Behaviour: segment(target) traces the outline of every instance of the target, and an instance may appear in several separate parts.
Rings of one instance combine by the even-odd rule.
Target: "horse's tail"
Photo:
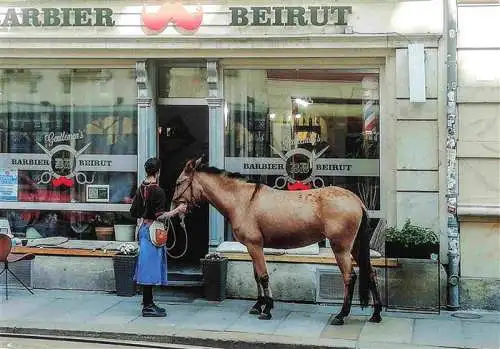
[[[363,308],[369,305],[369,287],[371,267],[370,254],[370,231],[368,225],[368,216],[365,208],[363,206],[363,213],[361,222],[356,238],[359,245],[359,254],[357,260],[358,265],[359,269],[359,295],[361,307]]]

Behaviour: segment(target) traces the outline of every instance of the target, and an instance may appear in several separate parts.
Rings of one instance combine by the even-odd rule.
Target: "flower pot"
[[[135,225],[114,225],[115,239],[116,241],[125,242],[130,242],[135,240]]]
[[[115,279],[115,283],[116,295],[124,297],[131,297],[136,295],[136,283],[133,278],[135,272],[135,268],[137,260],[137,255],[113,255],[113,262]]]
[[[204,294],[206,299],[210,301],[223,301],[226,297],[227,270],[228,260],[226,257],[219,259],[201,259],[203,275]]]
[[[96,239],[99,240],[108,241],[112,241],[113,239],[113,234],[114,230],[113,227],[95,227]]]
[[[430,259],[432,254],[439,254],[439,244],[426,244],[405,246],[401,243],[397,242],[386,242],[386,256],[389,258],[403,258],[426,259]]]

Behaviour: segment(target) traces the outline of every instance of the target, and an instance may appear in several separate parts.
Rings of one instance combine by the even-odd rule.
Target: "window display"
[[[45,231],[55,221],[67,221],[69,226],[78,220],[74,214],[81,211],[81,222],[88,221],[92,213],[84,213],[89,202],[101,202],[111,204],[129,203],[136,187],[137,159],[137,119],[135,69],[2,69],[0,73],[0,171],[15,171],[17,178],[17,197],[13,200],[0,200],[5,201],[49,203],[68,203],[59,210],[47,212],[37,211],[10,211],[11,226],[20,228],[23,224],[44,225],[36,230]],[[57,234],[65,230],[58,227]],[[18,204],[14,209],[21,208]]]
[[[344,187],[358,194],[370,211],[380,211],[379,146],[379,88],[377,71],[349,70],[293,69],[244,70],[226,69],[224,73],[225,123],[225,166],[227,170],[241,173],[277,189],[286,190],[300,190],[334,185]]]

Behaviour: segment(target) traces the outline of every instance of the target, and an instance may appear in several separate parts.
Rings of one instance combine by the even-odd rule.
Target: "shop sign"
[[[0,16],[0,25],[3,27],[82,27],[111,27],[115,25],[113,17],[113,10],[110,8],[23,8],[19,9],[13,8],[8,8],[3,16]]]
[[[17,170],[0,170],[0,201],[17,201],[18,183],[18,175]]]
[[[296,148],[289,151],[284,154],[271,147],[278,157],[266,158],[225,157],[225,169],[229,171],[238,172],[247,175],[270,175],[277,176],[274,187],[281,189],[290,184],[299,189],[303,189],[309,187],[319,188],[324,186],[324,180],[320,177],[337,176],[371,176],[375,177],[379,176],[379,159],[353,159],[331,158],[320,158],[328,148],[328,146],[317,153],[301,148]]]
[[[348,15],[352,13],[352,6],[311,6],[307,7],[297,6],[279,6],[277,7],[230,7],[231,15],[231,19],[230,26],[310,26],[324,26],[330,24],[339,26],[348,24],[347,19]]]
[[[94,178],[89,178],[85,172],[136,172],[137,157],[134,155],[99,155],[83,154],[92,145],[89,143],[78,149],[68,144],[60,144],[65,142],[84,139],[86,135],[82,129],[74,133],[58,132],[60,133],[51,132],[44,136],[44,145],[37,141],[38,146],[43,152],[43,154],[20,154],[14,153],[0,154],[0,167],[21,170],[41,171],[43,173],[36,179],[37,184],[46,184],[50,182],[56,187],[63,186],[69,187],[73,186],[75,179],[78,184],[88,184],[93,183]]]

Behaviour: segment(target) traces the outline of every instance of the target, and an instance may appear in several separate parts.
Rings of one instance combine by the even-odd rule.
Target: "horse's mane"
[[[196,169],[198,172],[202,172],[212,174],[217,174],[222,176],[226,176],[230,178],[240,179],[241,180],[246,181],[250,181],[245,176],[240,173],[236,172],[232,172],[220,169],[216,167],[205,165],[201,165]]]
[[[261,188],[263,184],[261,182],[252,180],[249,179],[240,173],[236,172],[232,172],[220,169],[219,168],[203,164],[196,168],[196,171],[210,174],[214,174],[222,176],[225,176],[229,178],[237,179],[244,182],[251,183],[255,184],[255,188],[251,198],[251,202],[257,193]]]

